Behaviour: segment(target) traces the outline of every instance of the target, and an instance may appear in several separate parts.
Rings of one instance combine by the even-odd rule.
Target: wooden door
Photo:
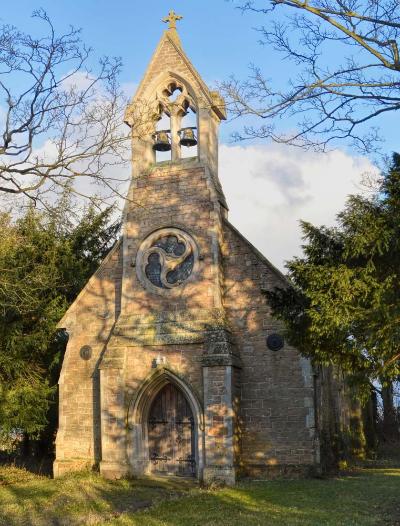
[[[182,392],[172,384],[167,384],[158,394],[151,406],[148,422],[148,432],[149,454],[152,472],[159,474],[169,474],[185,476],[195,476],[194,421],[191,409]]]

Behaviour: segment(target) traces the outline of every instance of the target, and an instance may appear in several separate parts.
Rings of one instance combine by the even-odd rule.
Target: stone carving
[[[207,335],[212,332],[225,327],[226,323],[222,309],[198,309],[194,311],[178,311],[174,310],[145,315],[138,315],[120,316],[110,339],[108,347],[142,346],[189,344],[190,343],[201,343],[205,341]]]
[[[170,10],[168,16],[163,18],[162,21],[169,24],[168,28],[171,29],[175,29],[176,31],[176,22],[183,19],[184,18],[180,15],[178,15],[172,10]]]
[[[205,347],[202,359],[202,365],[210,367],[232,365],[240,368],[241,364],[231,332],[228,327],[209,326],[205,338]]]
[[[142,244],[138,252],[136,260],[137,275],[142,284],[153,291],[161,293],[177,287],[189,279],[194,269],[195,264],[198,260],[198,251],[193,239],[184,231],[174,228],[165,228],[157,231],[148,236]]]

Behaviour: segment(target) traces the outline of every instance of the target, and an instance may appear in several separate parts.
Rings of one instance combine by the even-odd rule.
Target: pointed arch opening
[[[181,158],[187,158],[196,157],[198,154],[198,122],[196,110],[189,105],[186,112],[181,118],[180,123],[180,128],[179,132],[181,149]]]
[[[174,162],[184,158],[194,157],[198,156],[198,133],[197,102],[192,89],[186,81],[178,76],[169,73],[158,80],[157,88],[155,86],[155,98],[159,108],[158,113],[159,117],[155,125],[153,148],[155,152],[155,162],[158,163],[165,161],[170,161]]]
[[[171,82],[168,86],[163,92],[163,95],[167,97],[169,101],[169,102],[174,103],[176,102],[183,91],[183,87],[179,85],[175,82]]]
[[[156,128],[155,132],[154,141],[155,159],[156,163],[167,161],[171,161],[171,141],[170,137],[171,131],[170,115],[160,106],[160,114],[159,119],[156,124]]]
[[[127,413],[128,443],[128,460],[131,464],[133,473],[138,475],[155,473],[173,475],[202,477],[204,462],[203,444],[204,440],[204,419],[202,407],[197,397],[187,383],[168,369],[162,368],[146,379],[129,405]]]

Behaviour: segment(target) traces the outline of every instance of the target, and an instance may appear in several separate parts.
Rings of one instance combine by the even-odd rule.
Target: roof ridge
[[[103,267],[111,258],[114,254],[119,248],[122,243],[122,236],[117,240],[102,261],[96,270],[87,281],[79,293],[74,300],[70,305],[59,322],[57,324],[57,328],[62,329],[65,325],[64,321],[72,309],[79,301],[84,295],[87,291],[87,288],[91,286],[91,282],[99,274]]]
[[[267,258],[235,227],[230,222],[227,218],[223,218],[223,222],[240,237],[263,262],[286,283],[290,285],[290,282],[288,278],[274,265]]]

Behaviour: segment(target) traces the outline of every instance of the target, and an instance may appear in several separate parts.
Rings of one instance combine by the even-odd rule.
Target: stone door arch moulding
[[[126,416],[127,432],[127,455],[132,474],[138,476],[151,473],[150,464],[147,423],[150,409],[154,400],[162,388],[170,382],[182,392],[189,404],[194,418],[194,437],[195,449],[196,477],[201,481],[204,467],[204,413],[201,403],[190,387],[183,379],[167,368],[163,367],[158,369],[145,380],[129,403]]]

